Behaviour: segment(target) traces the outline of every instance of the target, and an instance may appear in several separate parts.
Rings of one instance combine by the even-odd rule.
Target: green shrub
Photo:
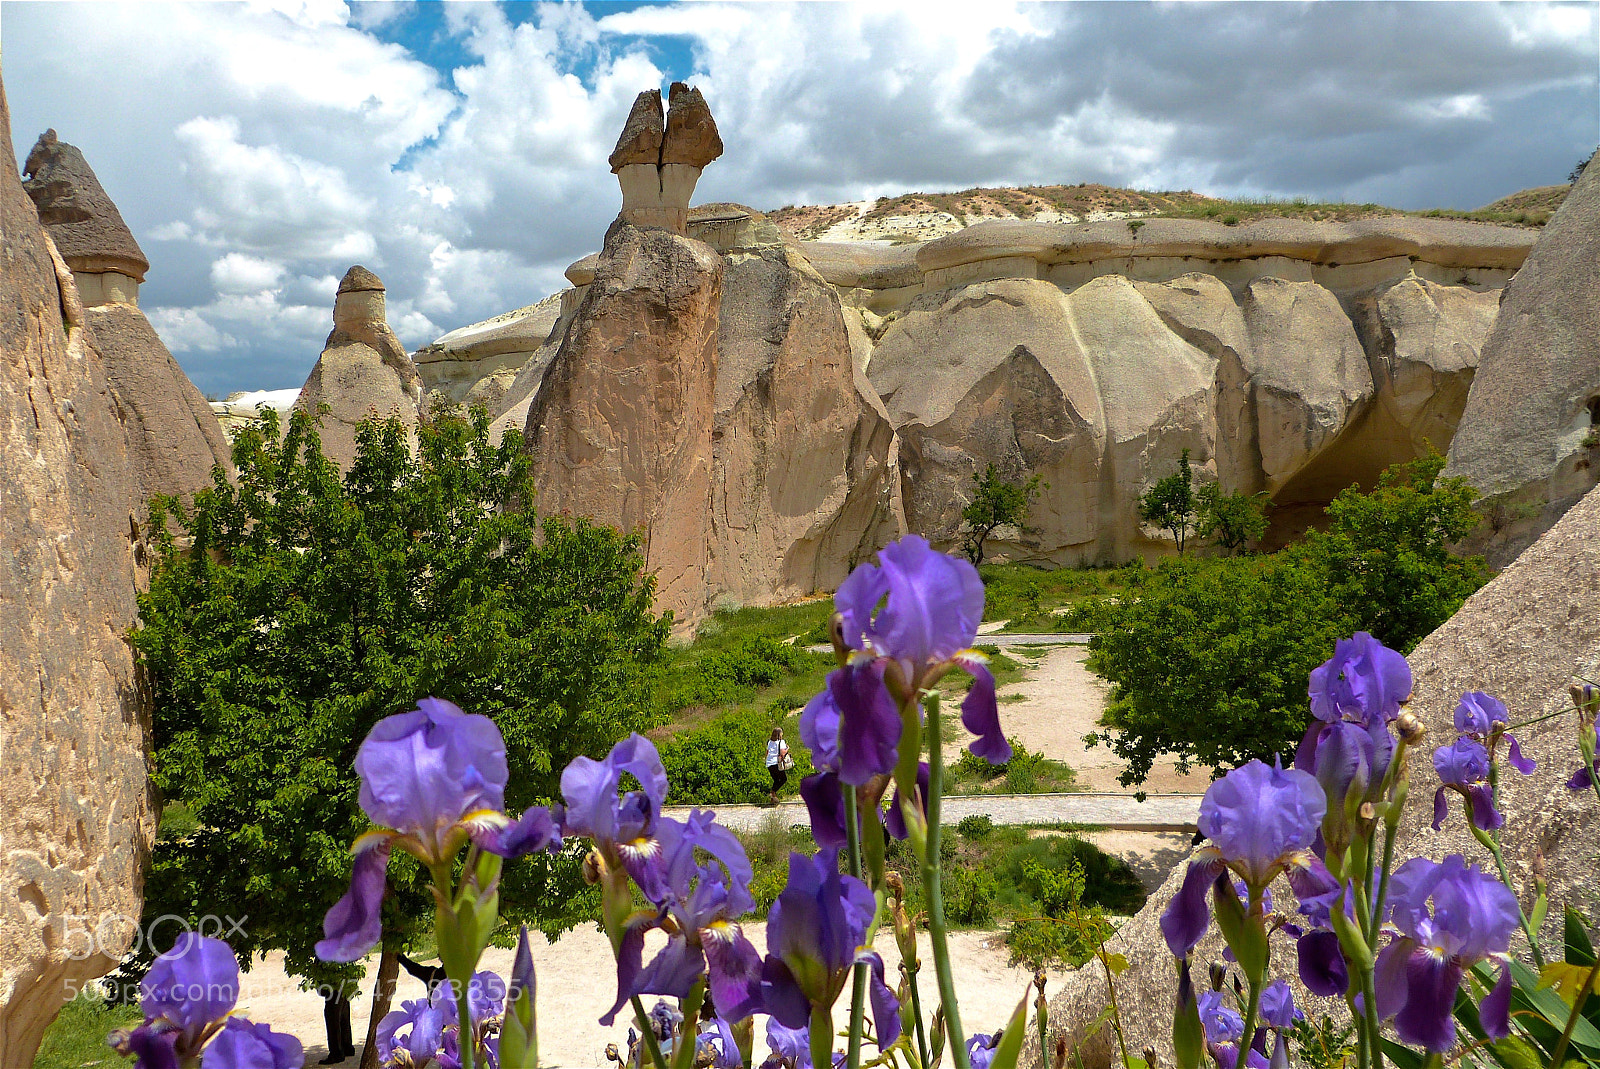
[[[960,821],[957,827],[960,834],[964,837],[971,840],[980,840],[986,838],[994,829],[992,818],[986,814],[971,814]]]
[[[676,804],[708,805],[758,803],[767,799],[772,784],[765,764],[766,748],[775,720],[734,714],[718,718],[702,726],[678,734],[660,743],[658,748],[671,785],[670,801]],[[791,752],[795,761],[785,792],[796,790],[800,779],[813,771],[808,751],[791,741]]]
[[[946,918],[953,923],[973,927],[982,927],[992,923],[995,913],[995,905],[999,890],[999,884],[994,875],[986,869],[972,869],[964,867],[953,867],[946,870],[943,876],[942,885]]]
[[[1100,942],[1109,937],[1114,930],[1103,918],[1096,917],[1092,931],[1099,934],[1098,940],[1073,921],[1042,917],[1024,917],[1016,920],[1006,934],[1005,941],[1010,953],[1008,964],[1014,967],[1020,965],[1036,970],[1053,966],[1078,968],[1091,958]]]
[[[666,695],[665,703],[669,709],[700,705],[712,706],[728,704],[749,698],[757,687],[771,686],[813,664],[813,658],[801,646],[758,635],[743,637],[726,647],[711,649],[694,659]]]
[[[1184,769],[1192,762],[1216,769],[1291,753],[1305,730],[1309,672],[1332,655],[1335,641],[1363,629],[1404,653],[1450,616],[1487,577],[1481,558],[1457,558],[1447,548],[1474,527],[1473,491],[1457,479],[1439,479],[1443,457],[1431,455],[1387,471],[1370,494],[1346,489],[1329,505],[1330,529],[1275,555],[1245,560],[1165,561],[1157,570],[1122,572],[1129,589],[1115,601],[1107,598],[1069,613],[1069,623],[1092,632],[1090,666],[1113,684],[1101,736],[1128,765],[1119,780],[1127,786],[1143,782],[1159,754],[1173,754]]]
[[[1052,896],[1060,897],[1060,883],[1046,884],[1039,876],[1040,872],[1059,874],[1076,870],[1082,874],[1083,886],[1079,893],[1083,902],[1120,915],[1129,915],[1141,909],[1146,896],[1138,877],[1125,862],[1074,836],[1051,836],[1025,840],[989,865],[1002,884],[1014,886],[1031,902],[1043,910]]]

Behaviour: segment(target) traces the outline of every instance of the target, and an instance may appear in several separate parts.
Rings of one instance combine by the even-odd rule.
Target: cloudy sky
[[[1596,4],[1020,4],[997,0],[852,4],[404,4],[306,2],[219,4],[0,3],[0,46],[19,162],[46,126],[83,150],[153,262],[140,301],[191,377],[208,393],[299,386],[328,333],[336,278],[359,261],[387,282],[391,323],[409,347],[557,290],[566,264],[596,249],[620,201],[605,161],[636,92],[686,78],[704,89],[727,148],[701,179],[697,200],[733,200],[763,208],[981,185],[1094,181],[1143,188],[1383,202],[1404,208],[1477,207],[1519,188],[1558,182],[1600,139]]]

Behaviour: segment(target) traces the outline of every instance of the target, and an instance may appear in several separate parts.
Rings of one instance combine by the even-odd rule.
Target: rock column
[[[715,123],[700,91],[678,81],[670,86],[668,111],[663,119],[660,90],[645,91],[637,96],[623,131],[609,161],[621,185],[623,200],[620,220],[639,226],[664,228],[680,235],[686,234],[689,203],[702,168],[720,156],[723,148]]]

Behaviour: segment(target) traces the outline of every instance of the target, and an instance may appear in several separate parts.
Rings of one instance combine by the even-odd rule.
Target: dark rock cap
[[[360,291],[374,291],[383,292],[386,288],[379,278],[363,266],[355,265],[350,267],[338,286],[337,294]]]
[[[723,154],[723,145],[714,120],[701,92],[679,81],[670,85],[665,137],[661,155],[661,164],[685,164],[702,168]]]
[[[624,165],[639,164],[659,165],[664,134],[663,109],[660,90],[648,90],[637,95],[616,146],[609,158],[612,173],[618,173]]]
[[[150,264],[79,149],[59,140],[53,128],[41,135],[25,161],[23,187],[33,201],[40,218],[71,270],[91,273],[117,271],[142,282]]]

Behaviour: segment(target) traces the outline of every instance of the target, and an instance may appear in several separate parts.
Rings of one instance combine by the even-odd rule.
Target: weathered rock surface
[[[1566,709],[1567,714],[1518,730],[1524,754],[1539,762],[1536,772],[1526,778],[1507,768],[1499,783],[1507,823],[1501,834],[1512,877],[1530,890],[1535,856],[1541,853],[1549,884],[1550,908],[1541,941],[1558,946],[1563,906],[1571,904],[1593,924],[1600,921],[1600,875],[1594,864],[1595,843],[1600,842],[1600,812],[1591,793],[1570,792],[1563,784],[1578,764],[1575,717],[1566,690],[1573,677],[1593,679],[1600,671],[1600,546],[1600,490],[1594,490],[1410,654],[1416,690],[1410,708],[1428,727],[1427,741],[1414,755],[1410,800],[1397,842],[1396,858],[1460,854],[1493,872],[1493,861],[1466,829],[1456,802],[1442,831],[1431,829],[1431,794],[1439,784],[1427,758],[1432,748],[1454,739],[1453,711],[1462,693],[1482,689],[1504,700],[1515,722]],[[1170,1027],[1177,979],[1157,921],[1182,881],[1181,867],[1120,931],[1112,946],[1127,956],[1131,967],[1117,980],[1117,996],[1130,1050],[1151,1046],[1171,1064]],[[1076,974],[1052,1001],[1052,1020],[1073,1043],[1107,1002],[1103,972],[1089,967]],[[1293,941],[1280,936],[1274,940],[1274,965],[1283,975],[1294,975]],[[1221,942],[1214,928],[1196,954],[1200,962],[1220,957]],[[1111,1065],[1110,1049],[1102,1045],[1083,1051],[1087,1066]]]
[[[683,236],[686,232],[688,206],[702,168],[720,156],[723,148],[712,114],[699,91],[677,81],[670,86],[668,111],[663,119],[660,90],[643,91],[636,99],[609,162],[621,185],[623,201],[619,218],[630,225],[665,228]]]
[[[424,385],[424,405],[441,396],[453,404],[481,404],[495,414],[504,409],[503,398],[523,366],[549,341],[562,312],[564,293],[556,293],[536,303],[451,331],[411,356]]]
[[[1486,495],[1497,528],[1484,546],[1494,564],[1509,560],[1600,480],[1600,168],[1586,169],[1543,231],[1521,270],[1506,290],[1491,334],[1484,344],[1482,370],[1473,383],[1458,435],[1453,439],[1446,474],[1462,476]]]
[[[712,432],[718,370],[718,315],[723,283],[723,261],[710,246],[660,230],[617,222],[610,231],[593,280],[528,412],[525,440],[534,460],[540,513],[569,512],[642,534],[647,568],[657,574],[658,607],[675,611],[681,630],[705,614],[711,541],[710,492],[713,447]]]
[[[0,812],[4,812],[4,852],[0,856],[0,1065],[31,1066],[42,1033],[74,988],[114,967],[127,949],[140,912],[143,866],[156,825],[143,762],[148,709],[124,635],[136,619],[133,520],[139,508],[139,488],[99,357],[88,344],[79,300],[65,261],[54,258],[35,209],[10,165],[0,167],[0,242],[7,260],[0,277],[0,487],[0,525],[6,550],[0,554],[0,777]],[[13,160],[9,113],[0,87],[0,159]]]
[[[101,357],[144,497],[156,494],[183,495],[210,484],[215,464],[231,469],[228,441],[207,402],[181,369],[136,304],[137,285],[149,268],[137,243],[78,148],[58,140],[53,129],[42,135],[26,161],[32,178],[23,183],[47,230],[72,272],[84,309],[88,343]]]
[[[386,321],[385,289],[378,278],[360,265],[351,267],[338,286],[333,315],[334,326],[318,359],[301,390],[296,407],[317,415],[323,404],[330,410],[321,416],[320,433],[323,454],[342,470],[348,470],[356,455],[356,425],[370,416],[387,417],[395,414],[410,431],[416,427],[423,380]]]
[[[782,245],[727,258],[719,313],[711,507],[714,552],[708,585],[715,595],[742,604],[763,604],[836,588],[855,564],[899,533],[892,499],[898,491],[890,427],[867,383],[859,382],[838,296],[802,258]]]
[[[126,293],[119,298],[136,304],[137,287],[149,269],[149,262],[82,154],[75,146],[59,141],[53,128],[41,135],[24,163],[24,187],[38,208],[40,221],[48,228],[59,251],[74,274],[112,274]],[[81,287],[84,304],[100,304],[103,283],[97,280]]]

